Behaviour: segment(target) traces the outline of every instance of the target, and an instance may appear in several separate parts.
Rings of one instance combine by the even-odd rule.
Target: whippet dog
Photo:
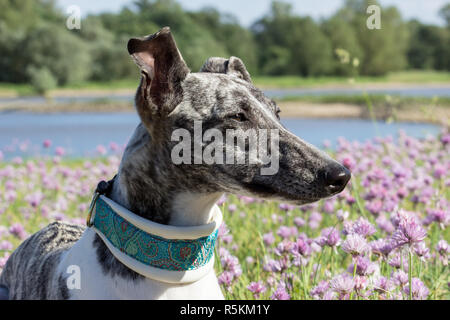
[[[238,58],[209,58],[198,73],[191,73],[178,50],[170,29],[166,27],[149,37],[129,40],[128,51],[140,69],[142,77],[135,98],[135,105],[141,121],[125,149],[118,173],[115,179],[95,195],[87,228],[56,221],[25,240],[10,257],[0,278],[2,296],[11,299],[224,299],[213,268],[214,244],[222,216],[216,203],[224,193],[238,194],[287,202],[301,205],[337,194],[343,190],[350,178],[350,171],[330,157],[291,133],[281,124],[277,105],[254,86],[243,62]],[[200,122],[202,134],[209,130],[225,135],[228,130],[238,132],[236,139],[244,132],[253,129],[258,139],[264,130],[277,132],[277,136],[265,134],[269,145],[276,140],[278,156],[277,172],[263,174],[267,161],[231,163],[227,161],[208,163],[194,159],[195,140],[187,154],[193,161],[173,161],[174,151],[182,139],[174,139],[174,131],[181,130],[195,136],[196,123]],[[251,144],[247,138],[244,143],[233,146],[235,154],[250,157]],[[204,150],[207,146],[202,142],[197,144]]]

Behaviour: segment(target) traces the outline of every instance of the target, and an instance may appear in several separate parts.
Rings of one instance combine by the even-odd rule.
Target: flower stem
[[[306,279],[307,275],[306,274],[306,269],[304,265],[302,269],[303,277],[303,288],[305,299],[306,300],[308,299],[308,295],[306,285],[307,287]]]
[[[409,248],[409,264],[408,268],[409,286],[409,300],[412,300],[412,261],[413,257],[411,248]]]
[[[334,251],[332,247],[330,247],[331,253],[331,261],[330,270],[333,275],[334,267]]]
[[[357,261],[358,260],[354,259],[353,277],[353,281],[355,281],[356,272],[357,266]],[[350,296],[350,300],[353,300],[354,288],[353,291],[352,291]]]
[[[314,275],[313,284],[315,287],[316,283],[317,275],[319,272],[321,268],[321,261],[323,253],[324,250],[322,250],[320,254],[319,259],[317,264],[317,268]]]

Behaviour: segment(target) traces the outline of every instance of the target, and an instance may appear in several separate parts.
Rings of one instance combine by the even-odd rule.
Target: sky
[[[243,26],[249,26],[257,19],[267,13],[270,7],[271,0],[177,0],[185,9],[192,10],[197,10],[207,6],[211,6],[216,8],[222,12],[231,13],[237,17]],[[424,23],[443,25],[443,20],[438,16],[438,12],[441,7],[450,2],[449,0],[378,0],[384,6],[395,5],[400,11],[405,19],[410,19],[415,18]],[[342,4],[344,0],[286,0],[291,3],[296,13],[302,15],[309,15],[316,19],[332,15]],[[75,4],[79,6],[84,16],[90,13],[97,13],[106,11],[111,12],[117,12],[125,5],[131,4],[133,0],[57,0],[58,5],[63,9]]]

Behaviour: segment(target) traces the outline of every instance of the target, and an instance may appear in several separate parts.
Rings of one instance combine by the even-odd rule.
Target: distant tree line
[[[392,71],[408,69],[423,69],[450,70],[450,4],[441,9],[440,15],[446,22],[446,26],[425,25],[416,20],[404,21],[395,6],[382,8],[382,30],[369,30],[366,26],[367,15],[366,8],[377,2],[370,0],[345,0],[342,8],[329,18],[319,21],[294,14],[290,4],[280,1],[273,1],[270,11],[248,28],[241,26],[233,15],[219,13],[215,8],[208,8],[195,12],[184,11],[176,0],[139,0],[117,13],[104,13],[83,18],[80,30],[67,30],[66,25],[66,15],[50,0],[0,0],[0,82],[32,83],[44,90],[48,87],[88,81],[104,81],[135,77],[137,72],[126,51],[126,43],[130,37],[141,36],[154,32],[163,26],[170,26],[184,57],[191,69],[197,71],[208,56],[228,57],[232,55],[242,58],[252,74],[265,75],[292,75],[311,76],[334,75],[340,76],[365,75],[383,75]]]

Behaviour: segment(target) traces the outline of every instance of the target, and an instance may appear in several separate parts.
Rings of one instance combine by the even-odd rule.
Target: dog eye
[[[234,114],[228,117],[231,119],[236,121],[243,122],[248,120],[245,114],[243,113],[238,113]]]

